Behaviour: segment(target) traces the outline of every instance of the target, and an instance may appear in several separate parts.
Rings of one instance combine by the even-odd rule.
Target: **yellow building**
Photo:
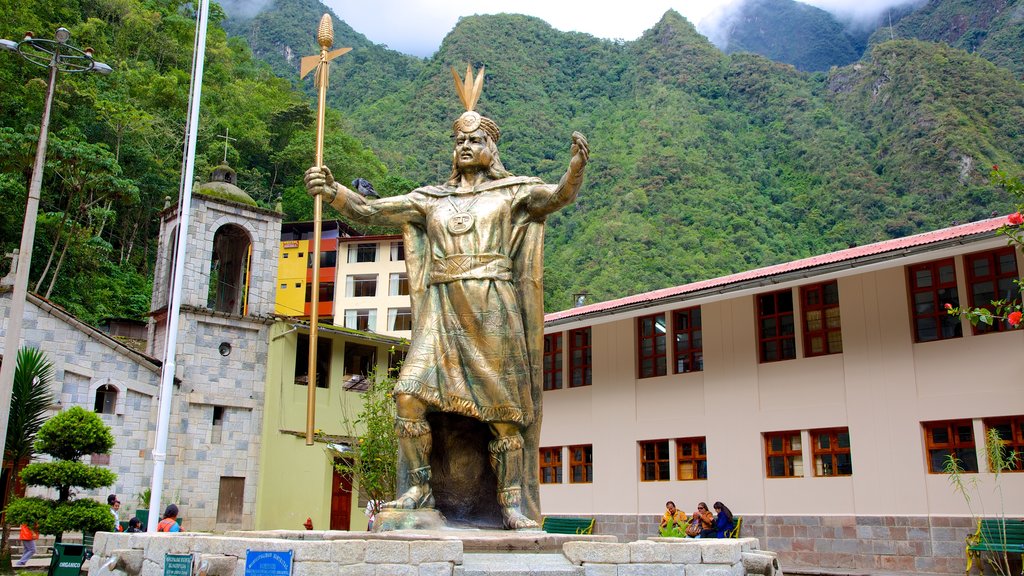
[[[271,326],[269,352],[267,358],[267,379],[255,522],[255,529],[301,529],[308,517],[317,529],[366,530],[367,520],[363,513],[365,502],[353,490],[352,479],[338,475],[332,463],[344,457],[352,436],[358,433],[346,421],[353,422],[362,407],[361,391],[365,389],[364,377],[374,369],[382,373],[395,361],[396,353],[406,350],[408,342],[404,339],[351,330],[321,323],[318,338],[315,426],[323,440],[309,447],[305,442],[307,404],[309,329],[306,323],[277,321]]]
[[[312,221],[282,224],[278,265],[276,314],[291,321],[280,320],[271,327],[267,371],[267,391],[260,460],[261,464],[255,521],[257,529],[300,529],[308,517],[318,529],[358,530],[366,528],[365,503],[353,490],[352,481],[336,473],[331,463],[343,457],[355,431],[344,422],[354,420],[362,406],[360,392],[366,388],[365,377],[375,369],[381,373],[404,356],[411,330],[410,306],[401,236],[364,236],[340,221],[324,221],[321,239],[317,396],[315,424],[323,440],[308,448],[305,444],[309,341],[308,322],[296,320],[310,317],[312,270]]]
[[[312,261],[309,256],[313,246],[313,222],[294,222],[282,224],[278,265],[278,278],[275,303],[275,313],[283,316],[301,318],[310,316],[312,272]],[[339,239],[353,235],[358,236],[358,232],[338,220],[327,220],[322,222],[319,295],[319,316],[330,321],[334,316],[334,306]]]

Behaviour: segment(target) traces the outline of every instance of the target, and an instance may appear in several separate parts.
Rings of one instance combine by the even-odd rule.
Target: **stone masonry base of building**
[[[758,538],[762,549],[777,553],[781,570],[815,568],[832,571],[905,572],[947,574],[962,574],[965,567],[965,538],[976,530],[976,521],[968,517],[924,516],[794,516],[736,514],[743,517],[741,536]],[[644,539],[657,535],[660,515],[609,515],[597,515],[593,533],[615,535],[621,543]]]

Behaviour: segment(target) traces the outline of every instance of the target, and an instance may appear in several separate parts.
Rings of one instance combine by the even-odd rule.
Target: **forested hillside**
[[[721,41],[711,38],[728,53],[749,52],[762,55],[776,61],[792,64],[803,71],[826,71],[832,66],[842,66],[860,59],[866,43],[868,32],[846,27],[827,11],[793,0],[747,0],[732,6],[731,11],[714,23],[714,33],[719,36]],[[705,31],[702,22],[701,31]]]
[[[511,171],[556,182],[567,166],[571,131],[580,129],[591,141],[591,163],[579,202],[549,219],[546,252],[547,309],[565,308],[571,293],[588,290],[598,301],[980,218],[1009,208],[1008,200],[986,181],[991,163],[1019,173],[1024,143],[1024,90],[1011,73],[979,57],[942,45],[906,40],[878,44],[862,61],[822,74],[809,74],[752,54],[725,55],[672,10],[637,40],[619,43],[556,30],[537,18],[507,14],[463,17],[432,58],[421,60],[386,50],[336,21],[337,46],[354,46],[332,69],[326,161],[344,183],[357,176],[368,178],[386,196],[445,179],[450,169],[451,124],[461,111],[448,67],[487,66],[481,110],[502,126],[501,158]],[[59,24],[71,29],[75,44],[95,46],[98,57],[116,68],[112,75],[60,78],[31,286],[91,322],[106,316],[140,316],[146,312],[158,212],[165,196],[176,196],[193,35],[191,3],[147,0],[58,0],[49,2],[0,0],[0,37],[19,38],[25,29],[51,32]],[[239,171],[240,185],[266,207],[282,196],[287,220],[303,219],[312,213],[300,179],[312,158],[310,82],[297,80],[298,57],[315,52],[314,29],[324,7],[314,0],[278,0],[274,8],[252,20],[229,21],[230,39],[216,13],[210,32],[200,134],[199,177],[220,160],[225,148],[216,136],[230,130],[229,160]],[[46,72],[10,56],[0,58],[5,103],[0,113],[0,188],[9,201],[0,206],[0,242],[5,253],[17,245]]]
[[[549,308],[566,307],[571,293],[585,290],[605,299],[975,219],[1009,206],[984,179],[992,162],[1014,167],[1022,156],[1021,139],[1014,137],[1022,119],[1024,93],[1011,74],[980,58],[939,45],[908,41],[881,44],[866,61],[836,70],[832,76],[809,75],[751,54],[724,56],[677,13],[670,12],[638,41],[620,43],[555,30],[536,18],[512,15],[463,17],[410,87],[373,102],[334,101],[347,118],[346,125],[400,173],[419,183],[439,182],[448,171],[451,122],[460,111],[447,68],[487,65],[487,78],[480,108],[502,125],[502,158],[512,171],[556,181],[566,166],[570,131],[583,130],[593,144],[588,183],[576,205],[549,219],[546,278]]]
[[[930,0],[926,5],[900,21],[893,27],[896,38],[910,38],[944,43],[979,55],[998,65],[1013,70],[1020,79],[1024,74],[1024,3],[1019,0]],[[888,31],[879,30],[875,35],[873,42],[879,42],[890,37]]]
[[[148,311],[158,222],[155,217],[168,196],[177,198],[194,34],[194,17],[190,2],[173,0],[50,0],[44,1],[0,0],[0,37],[20,40],[27,29],[49,38],[59,25],[71,29],[73,45],[95,48],[97,58],[115,68],[109,76],[64,74],[58,79],[29,288],[57,302],[90,323],[106,317],[144,318]],[[223,141],[215,137],[228,131],[233,140],[228,148],[228,160],[238,171],[240,185],[261,204],[270,208],[281,194],[294,214],[310,213],[310,203],[301,189],[301,174],[311,161],[313,115],[309,100],[288,81],[277,78],[266,64],[253,58],[245,41],[228,37],[219,24],[224,14],[214,5],[209,32],[196,175],[202,180],[224,155]],[[32,65],[12,53],[0,53],[0,85],[3,89],[0,123],[0,250],[6,254],[19,245],[25,202],[46,88],[46,70]],[[387,191],[390,179],[384,166],[358,142],[340,130],[331,130],[329,159],[375,179]]]

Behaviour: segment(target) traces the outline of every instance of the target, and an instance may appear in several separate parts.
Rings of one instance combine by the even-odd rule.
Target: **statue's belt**
[[[445,257],[434,257],[431,264],[431,270],[429,280],[429,284],[438,284],[470,279],[486,279],[510,281],[512,277],[512,260],[503,254],[485,253],[483,254],[458,254]]]

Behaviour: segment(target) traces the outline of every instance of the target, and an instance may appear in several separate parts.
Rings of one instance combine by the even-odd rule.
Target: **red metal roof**
[[[634,304],[653,301],[717,287],[725,286],[749,280],[774,276],[798,270],[807,269],[905,249],[994,231],[1007,224],[1007,215],[988,219],[910,236],[842,250],[720,277],[652,291],[612,300],[545,314],[545,323],[597,312],[605,312]]]

